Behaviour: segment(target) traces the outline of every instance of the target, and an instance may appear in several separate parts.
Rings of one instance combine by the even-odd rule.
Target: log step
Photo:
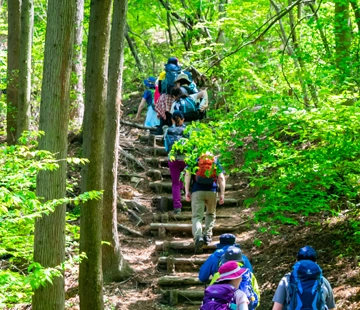
[[[151,178],[155,181],[166,179],[171,179],[171,177],[170,170],[165,168],[160,168],[156,169],[148,169],[150,170],[146,171],[146,175]]]
[[[150,182],[148,187],[156,193],[162,193],[166,192],[167,193],[171,193],[172,191],[172,183],[170,182],[162,182],[156,181],[158,182]],[[233,184],[226,184],[225,191],[233,190]]]
[[[170,221],[189,221],[193,218],[192,217],[191,213],[183,214],[185,213],[177,214],[172,213],[174,212],[170,212],[168,213],[164,213],[160,214],[154,213],[153,216],[153,221],[156,223],[167,223]],[[216,218],[219,219],[224,218],[229,219],[233,217],[230,215],[218,215],[217,213]]]
[[[157,197],[153,198],[152,202],[154,207],[158,210],[163,212],[172,211],[173,209],[173,198],[170,196],[163,196],[161,197]],[[241,200],[233,198],[225,198],[224,204],[220,206],[223,207],[236,207],[241,205],[243,200]],[[181,201],[182,202],[182,206],[184,211],[188,211],[191,210],[191,202],[186,201],[183,197]]]
[[[192,224],[185,224],[163,223],[152,223],[151,222],[150,227],[151,234],[159,236],[160,238],[164,238],[166,236],[166,232],[169,231],[174,232],[178,232],[191,233],[192,231]],[[215,233],[224,233],[239,230],[240,227],[241,229],[241,225],[235,226],[215,225],[213,229],[214,234]]]
[[[151,157],[149,158],[145,158],[144,160],[148,165],[153,167],[156,168],[164,167],[168,167],[168,159],[167,157],[159,158],[155,157]]]
[[[167,153],[164,147],[160,147],[157,146],[153,147],[144,147],[143,150],[149,154],[153,155],[154,156],[167,156]]]
[[[156,241],[155,244],[155,250],[159,252],[167,252],[167,253],[172,250],[173,251],[181,251],[181,253],[194,253],[194,242],[192,241]],[[202,249],[204,254],[205,253],[212,253],[216,250],[216,246],[215,243],[213,243],[208,245],[204,245]]]
[[[201,265],[206,261],[207,257],[201,258],[197,257],[185,258],[178,258],[174,257],[171,255],[172,256],[163,257],[159,257],[158,261],[158,265],[159,269],[167,270],[168,273],[174,273],[175,271],[179,271],[183,272],[188,271],[198,271]]]
[[[174,290],[163,291],[163,295],[168,301],[171,306],[175,306],[179,304],[180,301],[182,305],[183,304],[200,305],[201,305],[204,295],[204,289],[200,290],[199,289],[179,290],[174,289]]]
[[[140,142],[149,145],[154,146],[158,145],[163,146],[164,144],[163,139],[163,135],[157,135],[152,134],[148,135],[139,135],[138,138]]]
[[[165,287],[174,286],[179,286],[183,287],[185,285],[189,286],[196,285],[205,285],[199,279],[197,273],[195,274],[189,275],[183,274],[185,275],[173,276],[164,276],[159,278],[158,281],[158,285],[161,286]]]

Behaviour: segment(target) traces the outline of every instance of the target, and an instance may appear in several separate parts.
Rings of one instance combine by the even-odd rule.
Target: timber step
[[[157,146],[158,145],[163,146],[164,144],[163,139],[163,135],[157,135],[152,134],[148,135],[139,135],[138,138],[141,143],[153,146]]]
[[[144,146],[143,151],[151,155],[156,156],[167,156],[167,153],[164,147],[156,146],[153,146],[149,147],[145,147]]]
[[[172,191],[172,183],[170,182],[161,182],[157,181],[153,182],[150,182],[148,187],[156,193],[162,193],[166,192],[167,193],[171,193]],[[233,190],[234,187],[233,184],[226,184],[225,191]]]
[[[146,175],[151,178],[152,178],[153,181],[157,181],[165,179],[171,179],[171,177],[170,170],[167,168],[160,168],[156,169],[148,169],[150,170],[146,171]]]
[[[158,158],[160,157],[152,157],[148,158],[145,158],[144,160],[148,165],[153,167],[155,168],[164,167],[168,167],[168,158],[166,157]]]
[[[158,252],[163,252],[168,253],[171,251],[181,251],[181,253],[189,253],[193,254],[194,252],[194,243],[191,239],[191,241],[156,241],[155,244],[155,250]],[[216,249],[216,243],[212,243],[208,245],[204,245],[202,249],[203,253],[213,253]]]
[[[191,286],[196,285],[194,286],[203,285],[204,287],[204,283],[201,282],[198,277],[198,273],[194,273],[177,273],[177,275],[169,275],[163,276],[158,278],[158,285],[162,287],[176,286],[181,287],[187,286]]]
[[[167,232],[188,233],[192,233],[192,224],[188,224],[166,223],[151,223],[150,226],[150,230],[151,234],[157,236],[161,238],[165,238]],[[224,233],[229,232],[236,231],[242,228],[243,224],[244,223],[239,223],[241,224],[229,226],[231,225],[215,225],[213,228],[213,232],[217,234],[220,233]]]
[[[166,300],[168,300],[169,305],[174,306],[178,305],[179,303],[183,304],[187,304],[196,305],[197,307],[193,309],[198,309],[198,306],[201,305],[204,295],[204,289],[200,289],[199,287],[197,288],[192,288],[187,290],[181,289],[176,289],[163,291],[163,295]]]
[[[157,197],[153,198],[152,203],[153,207],[158,210],[163,212],[172,211],[173,211],[173,198],[170,196],[163,196],[161,197]],[[225,198],[224,204],[220,206],[223,207],[237,207],[242,205],[243,199],[229,198]],[[187,200],[183,197],[181,201],[183,210],[186,211],[191,210],[191,202],[185,201]]]
[[[166,270],[168,273],[192,271],[198,271],[200,267],[206,260],[208,256],[204,257],[175,257],[171,255],[167,256],[159,257],[158,262],[158,268],[162,270]]]
[[[153,222],[158,223],[167,223],[170,221],[191,221],[192,217],[191,213],[190,212],[186,213],[182,212],[181,214],[176,214],[172,212],[168,212],[170,213],[163,213],[159,214],[155,213],[153,215]],[[217,219],[226,218],[224,219],[229,219],[233,218],[233,216],[227,215],[218,215],[217,213],[216,217]]]

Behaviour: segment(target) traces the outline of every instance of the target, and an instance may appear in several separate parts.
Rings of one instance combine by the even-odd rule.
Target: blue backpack
[[[203,118],[203,112],[200,111],[198,106],[194,100],[190,97],[184,97],[186,98],[181,98],[175,102],[174,110],[179,110],[183,112],[185,120],[186,122],[198,120]]]
[[[287,292],[287,301],[286,310],[323,310],[328,309],[325,303],[323,292],[323,283],[322,270],[315,262],[308,260],[301,260],[294,265],[291,274],[288,276],[289,284]]]
[[[172,64],[166,64],[165,67],[165,73],[166,71],[165,79],[161,81],[161,93],[171,94],[171,89],[175,86],[175,82],[174,82],[179,74],[181,73],[181,69],[179,66]]]
[[[255,292],[254,288],[252,284],[252,277],[254,277],[254,276],[248,268],[247,270],[242,276],[242,280],[240,284],[239,289],[244,292],[249,300],[248,309],[250,310],[255,309],[258,307],[259,303],[259,293]]]
[[[209,286],[205,289],[203,302],[199,310],[223,310],[236,309],[236,305],[234,299],[234,295],[237,289],[238,288],[234,288],[228,284],[218,284],[218,283]]]
[[[174,143],[182,138],[186,138],[186,136],[184,136],[183,132],[185,129],[186,128],[185,125],[184,125],[177,127],[173,126],[168,128],[167,130],[167,134],[165,136],[165,148],[167,153],[171,153],[170,152]]]

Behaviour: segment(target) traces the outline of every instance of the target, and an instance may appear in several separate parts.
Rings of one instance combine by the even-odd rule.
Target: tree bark
[[[314,18],[316,21],[320,35],[321,38],[327,55],[329,57],[331,57],[331,50],[328,43],[327,39],[321,24],[319,22],[319,17],[316,11],[315,6],[311,3],[309,3],[309,6],[314,15]]]
[[[108,61],[111,0],[92,0],[90,6],[90,18],[86,65],[85,94],[85,107],[83,127],[83,156],[89,159],[89,163],[82,168],[82,192],[93,190],[103,190],[103,184],[104,137],[106,90]],[[102,200],[91,200],[82,205],[80,223],[80,253],[84,252],[88,256],[80,262],[79,286],[80,306],[81,309],[101,310],[104,308],[102,286],[103,286],[101,244],[102,238]]]
[[[18,100],[18,80],[20,57],[20,46],[21,12],[21,0],[14,0],[8,2],[8,45],[7,80],[7,143],[10,145],[15,144],[16,140],[17,122]]]
[[[122,82],[122,78],[124,55],[123,56],[126,26],[127,0],[115,0],[114,4],[110,46],[108,83],[106,108],[105,127],[105,153],[107,154],[104,158],[104,185],[103,208],[102,240],[110,243],[102,245],[102,264],[104,282],[121,281],[127,278],[132,274],[132,270],[121,254],[117,226],[117,185],[119,134],[120,124],[120,113]]]
[[[75,16],[75,3],[71,0],[49,0],[48,4],[43,79],[40,112],[40,129],[46,133],[39,141],[39,148],[54,153],[59,162],[59,168],[54,171],[40,171],[37,180],[37,195],[44,198],[44,201],[63,198],[66,194],[66,161],[64,160],[67,156],[67,136],[69,105],[71,62],[73,47],[73,24]],[[36,220],[35,227],[34,250],[34,260],[45,267],[52,267],[59,266],[65,261],[65,220],[66,206],[64,204],[56,207],[54,212]],[[35,291],[32,301],[32,309],[41,310],[55,309],[63,310],[65,306],[64,277],[53,278],[53,284],[48,284]]]
[[[336,53],[335,57],[337,68],[340,70],[341,74],[340,80],[343,80],[350,75],[350,68],[349,64],[350,60],[351,33],[351,28],[349,24],[349,0],[334,0],[335,4],[334,28],[335,40],[335,49]]]
[[[81,127],[83,121],[84,111],[84,102],[83,95],[84,91],[83,82],[83,71],[82,50],[83,30],[84,8],[84,0],[76,0],[76,17],[75,26],[74,49],[74,53],[72,67],[72,73],[75,78],[75,83],[71,84],[72,92],[72,97],[70,103],[70,120],[74,122],[74,124],[77,128]]]
[[[358,29],[358,32],[360,32],[360,9],[358,5],[357,0],[350,0],[350,3],[354,12],[355,16],[355,21],[357,25]]]
[[[30,105],[31,83],[31,52],[34,17],[34,7],[33,0],[22,0],[21,13],[21,24],[20,47],[19,79],[19,91],[17,123],[17,138],[21,137],[22,131],[29,130],[30,116]]]

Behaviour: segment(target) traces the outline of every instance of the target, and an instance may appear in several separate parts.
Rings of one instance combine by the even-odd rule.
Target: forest
[[[360,309],[360,94],[360,2],[356,0],[46,0],[0,0],[0,309],[163,309],[199,309],[204,293],[204,284],[197,279],[200,267],[215,249],[221,233],[233,233],[253,265],[261,296],[259,309],[273,309],[272,299],[278,284],[284,274],[291,271],[298,249],[308,244],[317,250],[319,265],[332,287],[337,309]],[[195,166],[200,155],[210,150],[220,158],[226,179],[225,200],[218,205],[212,243],[196,254],[196,243],[191,237],[192,209],[183,192],[181,215],[176,215],[173,208],[172,186],[163,136],[145,122],[150,107],[138,109],[150,77],[158,79],[166,63],[173,58],[191,76],[200,93],[206,92],[208,103],[205,118],[188,123],[186,142],[175,144],[169,156],[182,152],[186,165]]]

